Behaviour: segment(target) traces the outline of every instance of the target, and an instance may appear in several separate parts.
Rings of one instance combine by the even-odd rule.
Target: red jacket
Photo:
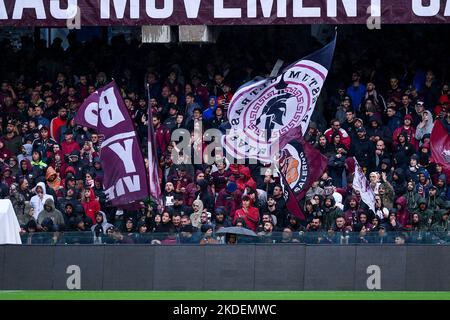
[[[90,198],[89,202],[82,202],[82,205],[87,216],[93,220],[91,221],[95,221],[95,214],[100,211],[100,205],[99,201],[96,200],[94,192],[92,188],[90,190]]]
[[[347,132],[344,129],[340,128],[338,132],[341,138],[341,142],[345,147],[348,151],[350,149],[351,139]],[[324,132],[324,134],[327,139],[328,143],[332,143],[332,141],[331,141],[334,130],[331,127]]]
[[[155,128],[155,137],[157,149],[158,153],[162,155],[166,152],[167,147],[169,144],[171,140],[171,135],[170,130],[166,127],[162,125],[161,125],[157,128]]]
[[[258,208],[250,206],[248,209],[248,212],[245,212],[243,208],[236,210],[233,221],[234,226],[235,225],[238,218],[244,218],[245,221],[248,228],[256,232],[257,227],[259,222],[259,217],[260,217]]]
[[[407,129],[405,129],[403,125],[402,126],[396,129],[393,134],[392,141],[394,147],[396,147],[398,144],[398,137],[404,130],[406,133],[408,138],[408,142],[412,144],[415,148],[417,151],[418,145],[419,145],[417,140],[415,138],[415,128],[411,126]]]
[[[80,151],[80,147],[78,143],[74,141],[73,141],[69,143],[68,142],[64,140],[61,144],[61,149],[64,155],[69,155],[74,151]]]
[[[61,127],[67,124],[67,120],[62,120],[59,116],[52,119],[50,125],[50,135],[53,139],[59,143],[61,140]]]

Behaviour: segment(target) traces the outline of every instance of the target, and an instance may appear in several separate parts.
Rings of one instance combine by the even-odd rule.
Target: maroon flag
[[[152,120],[153,118],[152,112],[152,108],[150,102],[150,97],[148,85],[147,84],[148,101],[148,114],[149,118],[148,121],[148,153],[149,175],[149,188],[150,194],[154,199],[157,203],[161,209],[162,204],[161,186],[159,177],[159,173],[158,166],[159,168],[156,146],[156,142],[154,129]]]
[[[123,100],[114,82],[111,83],[99,89],[88,97],[79,109],[75,118],[75,122],[80,125],[95,129],[99,134],[105,136],[101,146],[100,158],[104,172],[104,178],[103,183],[107,200],[114,206],[118,206],[129,205],[131,202],[144,199],[148,196],[148,186],[146,180],[145,167],[138,139],[133,124]]]
[[[300,128],[296,128],[280,140],[280,152],[278,162],[278,169],[280,176],[286,202],[289,210],[295,215],[304,220],[305,218],[298,204],[299,201],[303,199],[313,182],[318,180],[325,170],[327,166],[327,158],[321,154],[318,150],[314,149],[310,144],[304,141],[301,133]]]
[[[442,165],[445,173],[449,178],[450,172],[450,137],[449,133],[438,119],[434,124],[434,126],[431,135],[430,141],[431,149],[431,157],[435,163]]]

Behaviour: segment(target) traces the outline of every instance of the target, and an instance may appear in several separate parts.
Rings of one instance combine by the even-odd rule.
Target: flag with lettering
[[[305,218],[298,204],[305,196],[307,192],[314,182],[317,181],[326,169],[327,165],[327,158],[303,139],[300,128],[295,128],[281,139],[279,156],[277,158],[277,166],[284,195],[285,200],[288,207],[289,211],[304,221]]]
[[[101,147],[100,157],[104,175],[103,183],[108,203],[114,206],[119,206],[128,205],[134,201],[142,200],[148,196],[148,183],[147,183],[145,166],[140,146],[133,123],[118,89],[114,81],[99,89],[89,96],[81,106],[76,115],[75,122],[80,125],[93,129],[104,137]]]
[[[285,68],[279,75],[258,81],[252,81],[241,87],[233,96],[228,109],[228,117],[231,128],[227,134],[222,137],[223,144],[228,154],[236,159],[255,158],[264,161],[270,162],[273,154],[278,152],[277,148],[282,137],[295,128],[300,127],[303,135],[306,131],[317,101],[331,65],[336,43],[336,37],[334,40],[321,49]]]

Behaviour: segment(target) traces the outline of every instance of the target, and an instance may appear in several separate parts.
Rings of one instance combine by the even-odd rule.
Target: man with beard
[[[41,212],[39,212],[37,221],[38,225],[38,229],[40,230],[43,228],[42,223],[48,218],[49,218],[53,221],[53,225],[56,227],[56,231],[63,231],[65,226],[65,223],[64,218],[62,214],[59,210],[55,209],[54,200],[50,198],[45,201],[44,208]]]
[[[59,108],[58,112],[58,116],[52,119],[50,125],[50,136],[56,141],[61,141],[61,127],[66,125],[67,123],[68,115],[66,107],[63,106]],[[48,97],[46,100],[51,98],[52,97]]]
[[[369,140],[366,136],[366,131],[364,127],[360,127],[362,128],[357,129],[357,139],[352,140],[350,151],[350,155],[354,155],[361,167],[367,171],[371,169],[373,164],[373,160],[374,146],[373,142]]]
[[[21,153],[22,145],[22,140],[19,134],[14,120],[9,120],[7,124],[6,130],[6,134],[3,138],[4,143],[6,148],[11,151],[14,155]]]
[[[324,201],[324,202],[323,206],[321,210],[324,228],[328,230],[332,227],[337,217],[343,216],[343,212],[340,208],[336,206],[335,198],[331,196],[327,196]]]

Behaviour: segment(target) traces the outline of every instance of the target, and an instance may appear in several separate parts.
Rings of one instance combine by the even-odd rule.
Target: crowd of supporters
[[[127,43],[117,37],[110,46],[98,40],[82,44],[71,34],[68,49],[64,50],[57,38],[50,48],[23,38],[21,50],[15,52],[3,41],[2,80],[0,91],[0,106],[2,130],[0,141],[0,197],[11,199],[24,235],[42,232],[63,232],[91,231],[97,238],[103,235],[113,243],[139,243],[147,241],[144,234],[155,233],[168,234],[157,241],[170,244],[180,235],[190,243],[217,243],[214,233],[222,227],[243,226],[268,239],[275,232],[282,234],[278,242],[302,242],[298,235],[320,231],[322,235],[309,242],[333,242],[330,237],[355,232],[358,236],[355,241],[365,242],[367,233],[381,235],[387,232],[414,231],[447,232],[450,204],[450,176],[446,175],[444,167],[431,161],[430,137],[434,124],[439,120],[450,134],[450,94],[444,71],[416,66],[396,73],[380,66],[383,62],[362,59],[341,72],[345,63],[342,45],[335,57],[336,69],[326,86],[304,138],[328,158],[328,168],[300,203],[306,219],[301,220],[288,212],[278,177],[263,164],[232,164],[216,151],[214,164],[193,164],[180,156],[175,162],[171,152],[177,147],[172,138],[174,130],[189,130],[193,152],[203,152],[209,143],[202,134],[212,128],[224,132],[228,128],[227,109],[236,88],[258,75],[267,76],[271,70],[270,57],[264,57],[264,50],[246,54],[231,44],[224,53],[219,46],[190,49],[161,47],[145,50],[135,42]],[[158,208],[154,199],[143,199],[138,209],[121,209],[108,206],[102,183],[104,173],[100,159],[102,137],[92,130],[77,125],[73,118],[86,97],[113,79],[117,82],[141,140],[145,156],[147,130],[150,120],[154,126],[163,192],[163,207]],[[355,163],[353,156],[363,168],[376,195],[375,212],[368,209],[352,186]],[[153,109],[153,119],[148,119],[147,105]],[[144,82],[150,87],[150,100],[146,95]],[[344,38],[345,47],[352,42]],[[411,59],[421,58],[412,54]]]

